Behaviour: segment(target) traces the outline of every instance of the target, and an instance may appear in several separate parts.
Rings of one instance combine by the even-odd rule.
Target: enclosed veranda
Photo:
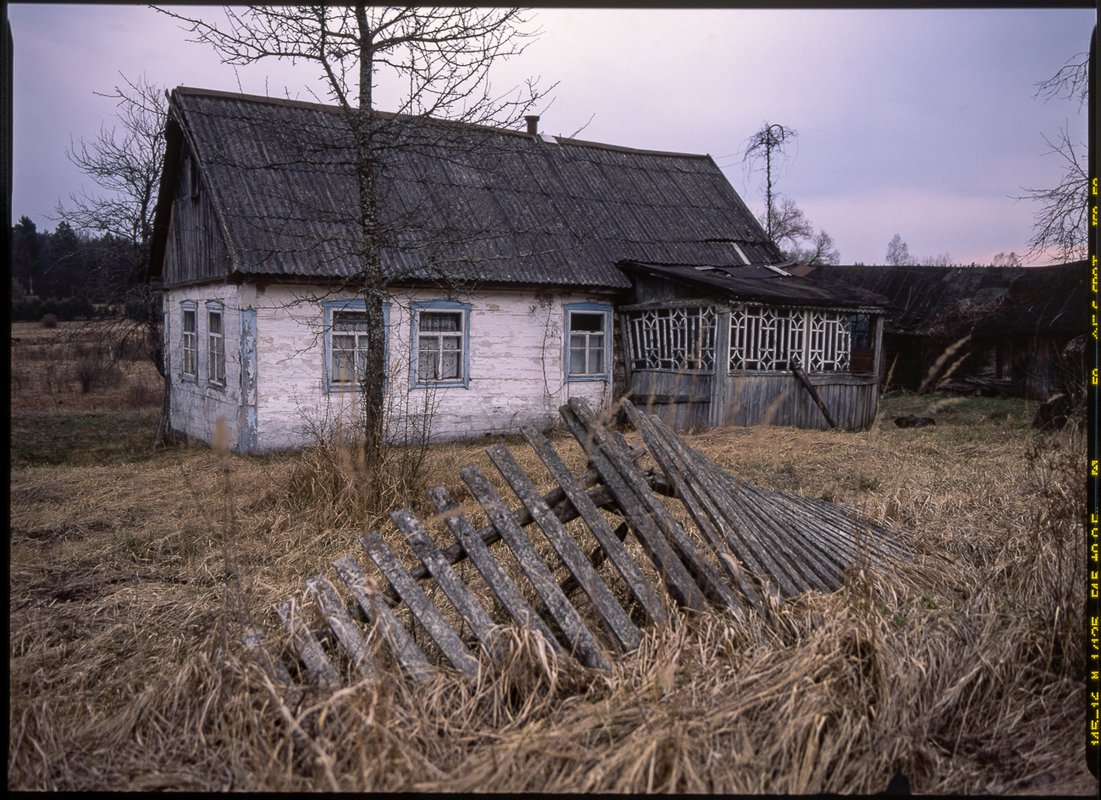
[[[881,363],[882,307],[870,293],[827,288],[772,267],[718,268],[631,264],[637,302],[620,307],[626,384],[634,403],[644,405],[677,429],[766,424],[807,428],[857,430],[869,427],[877,415]]]

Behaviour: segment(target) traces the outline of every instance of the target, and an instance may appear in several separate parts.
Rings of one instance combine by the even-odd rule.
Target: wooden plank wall
[[[201,185],[196,197],[191,189],[191,181],[198,178],[191,170],[190,159],[185,156],[180,163],[181,174],[170,220],[164,267],[164,285],[169,287],[226,278],[229,266],[228,255],[222,235],[222,229],[217,219],[206,187]]]
[[[813,429],[829,429],[828,424],[806,390],[789,374],[744,374],[727,377],[726,396],[721,424],[746,426],[763,424],[782,425]],[[714,376],[637,370],[632,373],[632,401],[676,430],[711,428],[710,403]],[[875,376],[853,376],[847,375],[809,375],[810,380],[842,430],[859,430],[867,428],[874,422],[877,412],[878,388]]]
[[[661,371],[635,370],[631,374],[632,402],[649,413],[659,416],[663,422],[677,430],[697,429],[710,427],[710,400],[715,380],[713,375],[673,373]]]
[[[724,420],[727,425],[756,425],[760,424],[783,425],[813,429],[829,429],[828,424],[806,390],[791,375],[778,374],[774,375],[735,375],[728,378],[728,392]],[[867,428],[874,422],[877,411],[878,389],[874,376],[809,375],[810,380],[842,430],[859,430]]]

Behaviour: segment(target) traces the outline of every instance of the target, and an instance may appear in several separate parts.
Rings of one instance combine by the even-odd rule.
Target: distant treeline
[[[108,308],[113,313],[124,311],[139,314],[139,292],[145,281],[145,253],[132,242],[107,234],[97,237],[77,232],[65,222],[59,223],[54,231],[39,231],[33,221],[24,215],[12,229],[11,271],[12,281],[12,319],[37,321],[47,314],[53,314],[59,319],[78,319],[102,315]]]

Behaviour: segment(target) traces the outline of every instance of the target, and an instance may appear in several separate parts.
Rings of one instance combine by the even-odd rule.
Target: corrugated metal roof
[[[383,250],[383,269],[389,281],[439,280],[626,288],[630,282],[614,265],[624,259],[670,263],[734,266],[744,263],[726,241],[737,240],[748,257],[763,264],[780,261],[778,251],[710,157],[640,151],[561,138],[553,145],[521,132],[380,114],[379,199],[384,228],[395,233]],[[184,88],[173,91],[171,111],[194,150],[228,232],[235,270],[241,274],[348,279],[358,273],[361,234],[356,212],[358,201],[351,120],[338,109],[314,104]]]
[[[710,295],[724,295],[742,300],[779,305],[821,307],[878,309],[886,304],[885,298],[867,290],[816,281],[811,278],[799,277],[769,266],[753,265],[712,268],[635,262],[621,263],[625,270],[647,274],[673,282],[702,288]]]

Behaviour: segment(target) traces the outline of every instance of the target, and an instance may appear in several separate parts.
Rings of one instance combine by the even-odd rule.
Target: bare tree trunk
[[[384,421],[385,333],[383,306],[385,286],[381,260],[381,231],[376,183],[375,142],[372,84],[374,62],[371,30],[368,23],[365,5],[356,4],[355,12],[360,38],[359,83],[359,102],[355,117],[356,123],[357,172],[362,235],[361,292],[364,300],[367,332],[367,350],[363,372],[360,376],[365,467],[369,473],[378,467],[381,457]]]

